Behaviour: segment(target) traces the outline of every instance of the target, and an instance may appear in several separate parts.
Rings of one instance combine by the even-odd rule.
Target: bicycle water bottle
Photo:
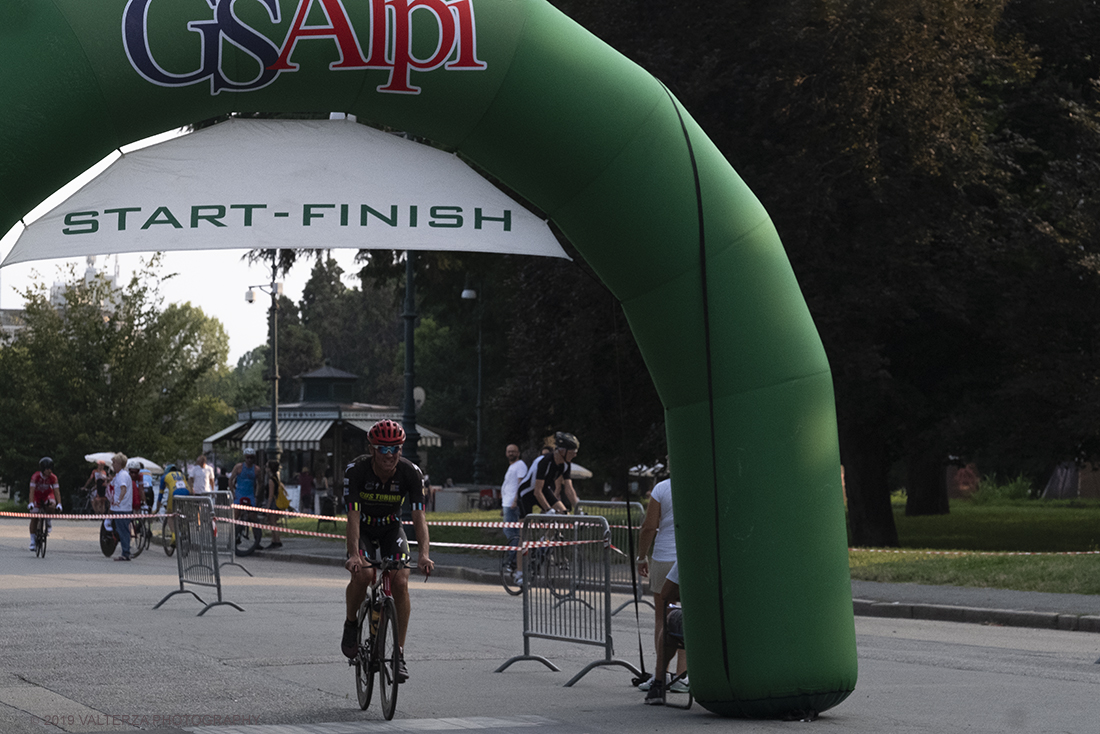
[[[378,625],[380,618],[380,607],[376,605],[371,607],[370,618],[370,633],[372,638],[377,633]]]

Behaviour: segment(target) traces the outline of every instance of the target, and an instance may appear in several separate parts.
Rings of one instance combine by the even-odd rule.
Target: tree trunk
[[[854,547],[895,547],[899,544],[890,497],[888,475],[890,463],[885,442],[872,431],[841,427],[840,444],[848,506],[850,541]]]
[[[948,499],[946,479],[946,468],[943,458],[943,453],[935,450],[912,453],[906,460],[908,474],[906,512],[907,516],[947,514],[950,512]]]

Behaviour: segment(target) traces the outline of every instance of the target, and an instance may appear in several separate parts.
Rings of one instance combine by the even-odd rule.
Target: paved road
[[[0,733],[144,731],[220,734],[353,734],[359,732],[490,729],[501,734],[634,734],[645,731],[694,732],[705,726],[736,732],[788,731],[798,723],[737,721],[717,718],[697,706],[687,712],[643,706],[625,668],[599,668],[568,690],[562,683],[603,652],[594,648],[535,640],[533,650],[552,659],[564,671],[556,674],[534,663],[518,663],[500,675],[492,671],[522,650],[521,602],[492,585],[442,577],[412,584],[414,615],[406,653],[413,678],[401,689],[396,720],[386,723],[375,706],[362,713],[354,702],[353,675],[337,649],[345,574],[337,565],[290,563],[265,556],[243,561],[255,577],[226,568],[223,594],[246,611],[221,606],[197,618],[201,604],[189,596],[176,596],[155,612],[150,607],[178,586],[175,564],[156,546],[131,564],[112,563],[99,554],[92,528],[57,523],[46,559],[38,559],[26,550],[25,524],[3,519],[0,532]],[[854,695],[810,726],[840,732],[1099,732],[1100,634],[863,616],[856,618],[861,678]],[[613,628],[619,654],[637,661],[638,630],[631,614],[619,614]],[[651,640],[651,615],[642,614],[641,638]]]

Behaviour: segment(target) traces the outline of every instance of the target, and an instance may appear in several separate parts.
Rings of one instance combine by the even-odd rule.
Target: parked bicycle
[[[235,525],[235,552],[237,556],[248,556],[255,552],[260,547],[263,534],[262,529],[250,527],[245,525]],[[238,519],[245,522],[259,523],[259,515],[253,511],[234,511]],[[252,505],[252,501],[248,497],[237,500],[237,504],[244,505]]]
[[[90,488],[78,488],[73,491],[73,500],[72,511],[76,514],[96,514],[93,500],[97,496],[96,487]]]
[[[398,664],[400,658],[396,608],[391,592],[390,579],[392,572],[408,567],[406,562],[387,558],[381,561],[366,558],[366,564],[376,569],[373,581],[368,588],[368,593],[358,611],[357,618],[358,655],[348,661],[355,669],[357,697],[361,709],[366,710],[370,705],[374,684],[374,676],[378,673],[382,712],[386,720],[391,720],[395,712],[399,681],[397,677]]]
[[[35,531],[35,549],[36,557],[45,558],[47,540],[49,532],[48,518],[34,521]],[[50,503],[43,507],[38,514],[43,514],[47,515],[56,513],[56,508]]]

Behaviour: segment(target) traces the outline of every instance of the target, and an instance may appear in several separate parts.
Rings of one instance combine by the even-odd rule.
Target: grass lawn
[[[1100,594],[1100,555],[1054,555],[1058,553],[1100,550],[1100,503],[1093,501],[1007,501],[994,504],[976,504],[963,500],[952,501],[950,515],[905,517],[903,506],[894,508],[902,553],[850,550],[850,566],[853,579],[889,582],[902,582],[1000,588],[1028,591],[1091,594]],[[1048,553],[1052,555],[983,555],[983,553]],[[933,553],[928,551],[963,551],[951,554]]]

